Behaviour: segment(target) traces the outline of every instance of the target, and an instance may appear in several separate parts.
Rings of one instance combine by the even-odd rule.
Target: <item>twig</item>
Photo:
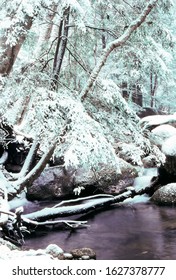
[[[23,221],[23,222],[29,224],[37,226],[52,225],[61,224],[65,224],[69,226],[70,227],[75,228],[79,226],[82,226],[87,224],[87,221],[83,221],[67,220],[62,220],[50,221],[40,222],[34,221],[23,216],[21,217]],[[71,225],[72,224],[74,225]]]

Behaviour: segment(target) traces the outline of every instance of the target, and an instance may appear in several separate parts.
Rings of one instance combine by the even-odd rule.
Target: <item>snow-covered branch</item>
[[[103,53],[94,69],[93,70],[87,82],[80,95],[82,102],[85,99],[89,91],[93,85],[93,84],[97,78],[99,73],[106,62],[107,59],[111,52],[116,48],[123,46],[130,37],[135,30],[137,30],[137,28],[139,28],[151,11],[155,6],[158,0],[150,0],[139,17],[131,23],[124,33],[117,39],[108,44],[106,48],[104,49]]]

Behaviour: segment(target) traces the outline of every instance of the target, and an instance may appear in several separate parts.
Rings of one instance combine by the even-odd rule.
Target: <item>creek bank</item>
[[[64,251],[64,250],[57,245],[56,244],[52,244],[48,245],[45,249],[41,249],[33,250],[34,249],[25,250],[19,249],[19,248],[8,241],[4,240],[5,239],[0,238],[0,260],[7,260],[11,259],[12,260],[21,259],[21,257],[24,261],[25,257],[27,259],[32,257],[32,259],[37,258],[36,261],[39,260],[39,261],[44,260],[53,260],[51,259],[58,260],[83,260],[96,259],[96,254],[94,250],[90,248],[79,248],[73,249],[69,252]]]

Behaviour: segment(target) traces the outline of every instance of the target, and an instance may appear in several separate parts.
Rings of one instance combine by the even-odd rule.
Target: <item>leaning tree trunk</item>
[[[92,87],[97,78],[99,73],[106,62],[107,59],[111,52],[116,48],[123,46],[130,37],[134,31],[138,29],[145,20],[151,11],[155,6],[158,0],[150,0],[149,2],[144,9],[140,16],[136,20],[131,23],[122,36],[108,44],[104,50],[97,64],[93,70],[87,83],[83,89],[81,93],[81,101],[83,102],[87,96],[88,93]]]

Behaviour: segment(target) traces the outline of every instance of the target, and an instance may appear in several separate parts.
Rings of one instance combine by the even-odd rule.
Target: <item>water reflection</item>
[[[43,232],[43,236],[36,236],[27,240],[26,245],[29,248],[45,248],[48,244],[53,243],[57,244],[65,250],[68,251],[74,248],[87,247],[93,248],[97,254],[97,259],[128,259],[132,260],[139,259],[176,259],[176,208],[166,207],[159,207],[150,203],[136,203],[138,204],[124,205],[120,207],[112,207],[111,209],[93,214],[86,215],[82,218],[88,220],[90,227],[78,230],[74,232],[66,231],[57,231]]]

